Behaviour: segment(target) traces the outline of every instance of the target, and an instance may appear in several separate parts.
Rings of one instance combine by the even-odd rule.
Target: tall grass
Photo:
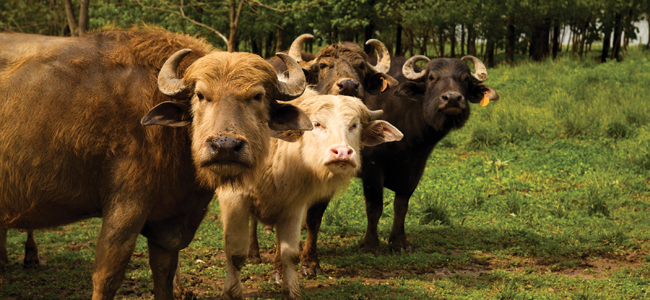
[[[620,63],[612,62],[597,64],[590,60],[580,62],[566,58],[561,58],[555,61],[548,60],[544,63],[524,62],[514,66],[502,65],[488,71],[489,75],[487,83],[493,87],[501,96],[500,101],[491,103],[486,107],[474,107],[472,119],[466,127],[460,143],[469,149],[481,149],[521,143],[535,139],[548,140],[559,138],[579,138],[600,136],[621,139],[633,138],[638,130],[644,128],[650,119],[650,114],[646,105],[650,90],[650,66],[649,53],[641,50],[631,49],[626,60]]]

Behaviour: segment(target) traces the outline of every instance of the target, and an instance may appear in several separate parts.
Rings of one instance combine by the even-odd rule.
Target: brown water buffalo
[[[438,59],[430,60],[423,56],[415,56],[405,62],[401,72],[394,70],[389,71],[401,84],[387,93],[366,99],[366,103],[370,109],[381,109],[385,112],[382,118],[393,124],[405,134],[401,141],[364,149],[363,154],[363,169],[360,175],[363,184],[368,222],[366,234],[362,243],[366,252],[377,252],[379,248],[377,225],[383,209],[383,188],[385,187],[395,192],[393,225],[389,238],[391,248],[397,251],[404,250],[411,251],[412,248],[406,237],[404,222],[408,207],[408,202],[422,175],[429,155],[437,143],[451,131],[463,127],[470,115],[470,103],[479,103],[486,104],[490,100],[498,100],[499,96],[493,88],[483,83],[487,78],[487,70],[479,59],[469,56],[458,59]],[[413,65],[418,60],[428,60],[426,67],[421,71]],[[471,61],[476,71],[474,74],[464,61]]]
[[[301,50],[306,39],[313,38],[311,34],[303,34],[294,40],[288,52],[302,67],[306,75],[309,84],[318,94],[342,95],[353,96],[364,100],[372,95],[379,94],[391,87],[397,86],[398,82],[386,73],[391,65],[389,52],[381,42],[374,39],[369,40],[365,43],[371,45],[377,50],[378,63],[374,65],[368,62],[368,56],[357,43],[345,42],[330,45],[325,47],[318,52],[313,60],[305,61],[301,56]],[[312,212],[307,214],[307,236],[301,256],[303,274],[321,274],[317,253],[317,237],[322,217],[312,218],[312,215],[322,215],[331,199],[326,197],[317,201],[308,209]],[[251,241],[249,257],[252,261],[259,261],[259,247],[256,236],[256,224],[254,220],[251,229]],[[278,272],[279,262],[276,261],[274,271]],[[280,74],[283,69],[275,68]]]
[[[275,225],[277,233],[277,244],[276,261],[280,261],[283,276],[282,299],[302,299],[296,271],[299,256],[300,228],[306,208],[313,202],[325,198],[330,198],[356,174],[361,166],[360,150],[365,146],[371,146],[402,139],[402,134],[388,122],[374,119],[381,115],[381,111],[371,112],[359,99],[347,96],[317,95],[310,97],[302,97],[293,103],[308,114],[313,123],[314,130],[309,132],[289,132],[287,136],[296,141],[292,143],[276,139],[270,141],[271,155],[265,162],[258,180],[247,183],[246,187],[221,186],[217,190],[224,228],[225,249],[228,266],[227,275],[222,299],[243,299],[242,287],[240,281],[240,274],[248,252],[247,233],[250,214],[267,224]]]
[[[202,40],[157,29],[140,30],[113,30],[72,38],[19,34],[0,34],[0,229],[15,228],[33,229],[60,225],[91,217],[103,218],[93,266],[93,299],[112,299],[120,285],[139,233],[147,238],[156,299],[172,299],[172,283],[178,260],[178,251],[187,246],[192,239],[218,186],[224,184],[236,186],[255,179],[269,152],[269,139],[287,130],[309,130],[313,127],[307,115],[294,106],[276,101],[295,99],[301,95],[306,85],[304,75],[298,64],[287,56],[280,55],[289,66],[289,81],[280,83],[273,68],[259,56],[245,53],[225,53],[215,51]]]

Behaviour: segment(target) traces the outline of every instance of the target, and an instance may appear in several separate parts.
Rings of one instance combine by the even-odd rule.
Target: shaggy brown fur
[[[270,97],[278,81],[272,68],[258,56],[215,52],[202,40],[157,29],[108,31],[75,38],[66,38],[19,34],[0,34],[0,228],[39,228],[60,225],[91,217],[103,217],[103,224],[96,251],[93,275],[93,299],[112,299],[121,282],[138,234],[148,238],[156,299],[171,299],[171,282],[177,263],[178,251],[189,244],[218,185],[238,182],[250,178],[267,153],[270,131],[267,125],[275,100]],[[140,119],[158,104],[172,100],[158,91],[156,78],[163,64],[173,54],[184,47],[193,51],[183,59],[178,69],[178,77],[186,76],[185,83],[199,91],[211,101],[198,99],[197,93],[181,102],[186,104],[192,123],[187,127],[141,126]],[[245,167],[231,167],[227,164],[207,165],[203,163],[206,141],[213,136],[234,133],[246,139],[249,158]],[[264,97],[253,99],[260,92]]]

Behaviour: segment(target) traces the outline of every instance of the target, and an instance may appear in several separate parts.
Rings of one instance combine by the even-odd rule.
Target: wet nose
[[[444,93],[441,98],[446,102],[449,103],[458,103],[462,100],[462,96],[460,93],[454,92],[446,92],[448,93]]]
[[[335,146],[331,148],[330,149],[330,154],[333,159],[337,161],[349,161],[351,160],[354,153],[353,149],[347,146],[339,145],[340,146]]]
[[[339,88],[339,95],[356,96],[358,93],[359,83],[355,81],[350,79],[346,79],[341,81],[336,84]]]
[[[226,136],[220,136],[210,139],[206,142],[209,149],[212,155],[217,155],[220,157],[228,158],[230,156],[237,156],[245,144],[243,140],[234,137]]]

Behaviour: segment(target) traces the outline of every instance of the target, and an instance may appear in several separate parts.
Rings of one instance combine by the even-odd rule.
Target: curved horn
[[[192,51],[191,49],[183,49],[176,52],[167,59],[160,71],[158,77],[158,89],[165,95],[175,99],[187,99],[191,94],[191,89],[183,84],[183,79],[179,79],[177,76],[177,69],[182,59]]]
[[[378,56],[377,65],[373,66],[369,64],[368,65],[372,70],[378,73],[386,73],[389,71],[391,62],[390,61],[390,53],[382,42],[376,39],[370,39],[364,44],[368,45],[372,45],[376,50]]]
[[[288,52],[289,56],[299,63],[302,61],[301,53],[302,51],[303,45],[306,39],[313,39],[314,37],[313,35],[305,33],[296,38],[292,43],[290,48]]]
[[[286,82],[278,81],[277,89],[273,94],[274,99],[279,100],[287,101],[295,99],[302,95],[306,87],[306,79],[302,69],[295,60],[288,55],[283,53],[276,53],[277,56],[286,64],[288,72],[288,81]]]
[[[422,79],[426,75],[427,71],[426,69],[420,72],[415,72],[413,67],[415,63],[416,62],[420,60],[425,60],[428,62],[431,60],[427,57],[422,55],[418,55],[412,57],[407,60],[402,68],[402,72],[405,77],[410,80],[416,81]]]
[[[383,110],[372,110],[370,111],[371,121],[372,121],[376,120],[382,117],[383,113]]]
[[[461,60],[467,61],[471,61],[474,67],[476,73],[472,73],[473,78],[479,83],[480,83],[484,82],[487,78],[487,70],[481,60],[473,56],[469,55],[461,58]]]

